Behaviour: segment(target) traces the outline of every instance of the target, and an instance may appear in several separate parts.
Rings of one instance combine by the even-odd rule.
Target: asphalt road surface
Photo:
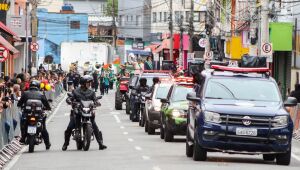
[[[149,136],[144,132],[144,128],[139,127],[137,123],[132,123],[128,118],[124,110],[118,112],[114,108],[114,92],[110,90],[109,95],[105,95],[101,101],[102,106],[97,109],[97,113],[96,120],[104,136],[104,142],[109,148],[105,150],[98,150],[98,145],[96,141],[93,141],[89,151],[77,151],[74,141],[72,139],[67,151],[61,151],[64,140],[63,135],[68,123],[69,119],[70,106],[67,105],[64,100],[58,106],[54,112],[53,116],[48,119],[48,128],[52,145],[50,150],[46,152],[44,144],[35,147],[35,153],[29,153],[26,146],[6,167],[6,169],[19,170],[91,170],[95,169],[110,170],[188,170],[196,169],[209,170],[254,170],[300,169],[300,156],[300,150],[294,144],[293,149],[293,159],[290,166],[279,166],[272,162],[264,162],[261,155],[254,156],[248,155],[232,155],[220,153],[208,153],[208,161],[204,162],[196,162],[185,156],[185,139],[182,137],[175,137],[175,142],[170,143],[166,143],[158,137],[159,131],[154,135]]]

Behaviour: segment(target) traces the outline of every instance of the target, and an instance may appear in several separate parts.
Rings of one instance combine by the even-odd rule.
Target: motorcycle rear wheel
[[[27,138],[29,147],[29,153],[33,153],[34,152],[35,142],[35,136],[30,136],[30,134]]]
[[[92,128],[91,124],[86,124],[88,125],[83,126],[83,147],[84,151],[88,151],[90,146],[91,139],[92,133]]]

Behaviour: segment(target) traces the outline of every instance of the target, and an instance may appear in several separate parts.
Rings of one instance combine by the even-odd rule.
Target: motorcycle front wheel
[[[84,151],[88,151],[90,146],[91,139],[92,133],[92,128],[91,124],[87,124],[83,126],[83,147]]]

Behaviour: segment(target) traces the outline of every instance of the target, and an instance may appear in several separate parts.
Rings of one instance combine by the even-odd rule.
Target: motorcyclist
[[[153,81],[152,79],[153,83],[153,85],[151,87],[149,91],[149,93],[152,93],[156,84],[158,84],[160,81],[159,77],[153,77]]]
[[[90,89],[93,79],[91,76],[87,75],[86,75],[80,78],[80,87],[79,87],[72,92],[74,97],[74,100],[78,101],[83,100],[81,101],[92,100],[96,103],[97,102],[96,93],[91,89]],[[67,150],[72,132],[72,130],[79,124],[75,122],[79,122],[81,121],[76,118],[81,118],[79,117],[75,117],[75,119],[74,120],[75,113],[73,112],[72,111],[70,117],[71,115],[70,121],[66,130],[64,133],[65,139],[65,141],[62,148],[63,151]],[[92,126],[95,137],[99,145],[99,150],[102,150],[107,148],[108,147],[103,144],[103,139],[102,134],[97,125],[95,121],[95,115],[94,113],[91,119]]]
[[[143,92],[149,92],[149,86],[147,84],[147,79],[145,78],[140,78],[139,83],[139,84],[135,90],[136,90],[135,93],[135,94],[139,94]],[[132,102],[133,106],[132,104],[133,111],[132,109],[133,116],[133,120],[137,120],[138,104],[139,104],[137,100],[136,102],[135,100]]]
[[[44,110],[51,110],[51,107],[46,97],[43,93],[39,91],[40,83],[39,81],[35,80],[34,80],[30,82],[29,90],[24,92],[21,97],[17,105],[19,107],[25,107],[26,102],[31,99],[40,100],[42,103],[44,107]],[[49,138],[49,134],[46,128],[46,116],[43,117],[43,121],[42,123],[44,128],[43,128],[41,133],[47,150],[50,149],[51,145]],[[28,113],[24,112],[22,115],[21,124],[21,136],[20,143],[25,143],[26,133],[26,118]]]

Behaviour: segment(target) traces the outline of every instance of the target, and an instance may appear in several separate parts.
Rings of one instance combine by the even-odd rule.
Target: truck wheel
[[[148,135],[154,135],[155,133],[155,128],[151,127],[152,126],[148,124]]]
[[[129,99],[126,99],[126,114],[128,114],[129,116],[130,112],[130,104]]]
[[[191,141],[188,128],[187,127],[186,138],[186,156],[188,157],[192,157],[193,155],[193,145],[189,145],[189,141],[190,143]]]
[[[164,130],[161,124],[160,131],[160,138],[163,139],[164,139]]]
[[[123,100],[122,99],[122,95],[120,91],[117,91],[115,95],[115,109],[118,110],[122,110],[122,104]]]
[[[207,150],[200,146],[198,142],[198,138],[196,130],[197,131],[196,129],[195,131],[194,139],[193,154],[193,160],[196,161],[206,161],[207,157]]]
[[[291,149],[289,149],[289,151],[285,153],[281,154],[278,154],[276,157],[276,163],[279,165],[288,165],[290,164],[291,156]]]
[[[146,119],[145,126],[145,133],[148,133],[148,121]]]
[[[276,157],[276,155],[272,154],[263,154],[263,160],[266,161],[274,161]]]

